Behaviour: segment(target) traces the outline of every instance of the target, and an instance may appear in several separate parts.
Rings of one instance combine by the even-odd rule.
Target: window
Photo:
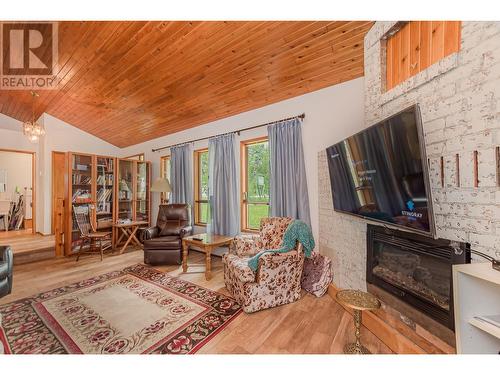
[[[242,230],[250,231],[254,231],[259,229],[261,218],[269,216],[269,180],[270,176],[269,147],[267,137],[241,142],[241,159],[242,191],[241,218]]]
[[[194,151],[194,163],[195,189],[194,203],[195,225],[206,225],[209,219],[208,186],[208,176],[209,172],[208,163],[208,148]]]
[[[459,51],[461,38],[461,21],[411,21],[400,25],[401,26],[397,31],[387,38],[386,45],[386,90],[390,90],[409,78],[424,70],[431,65],[451,54]]]
[[[171,182],[171,173],[170,175],[171,168],[170,159],[170,155],[166,155],[168,156],[162,156],[160,159],[160,177],[168,179],[169,182]],[[161,198],[162,202],[164,201],[168,202],[169,198],[169,193],[165,193],[161,192]]]

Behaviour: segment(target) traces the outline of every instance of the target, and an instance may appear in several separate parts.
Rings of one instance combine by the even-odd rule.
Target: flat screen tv
[[[431,236],[435,233],[434,229],[427,168],[427,161],[423,139],[420,113],[417,104],[400,112],[328,148],[327,153],[334,208],[337,211],[359,216],[368,219],[397,226]]]

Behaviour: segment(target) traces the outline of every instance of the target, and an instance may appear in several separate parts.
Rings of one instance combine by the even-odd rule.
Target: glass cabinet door
[[[119,160],[118,183],[118,220],[127,220],[125,219],[133,220],[133,190],[134,188],[133,183],[134,161],[130,160]]]
[[[81,245],[81,235],[75,219],[74,213],[87,213],[91,218],[93,205],[92,186],[92,155],[71,154],[71,173],[72,213],[71,211],[72,219],[71,246],[72,251],[76,250]]]
[[[144,162],[137,162],[137,178],[136,193],[137,191],[136,200],[136,220],[141,221],[149,221],[149,189],[150,185],[149,176],[149,167],[148,163]]]
[[[97,156],[96,161],[96,215],[97,229],[108,229],[112,227],[113,221],[114,175],[115,170],[114,167],[114,159],[112,158]]]

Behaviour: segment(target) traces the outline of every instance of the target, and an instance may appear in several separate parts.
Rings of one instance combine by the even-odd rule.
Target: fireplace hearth
[[[368,224],[367,239],[367,282],[385,290],[399,299],[445,326],[453,330],[454,328],[452,281],[452,264],[470,263],[470,248],[468,244],[439,239],[434,239],[416,234]]]

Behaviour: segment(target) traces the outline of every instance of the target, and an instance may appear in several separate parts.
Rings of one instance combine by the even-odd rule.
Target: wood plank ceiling
[[[291,22],[194,22],[181,21],[177,22],[59,22],[59,78],[62,82],[56,90],[40,91],[35,114],[47,113],[120,147],[124,147],[183,130],[363,76],[363,39],[373,22]],[[25,121],[31,118],[31,97],[29,91],[0,91],[0,112],[19,120]]]

